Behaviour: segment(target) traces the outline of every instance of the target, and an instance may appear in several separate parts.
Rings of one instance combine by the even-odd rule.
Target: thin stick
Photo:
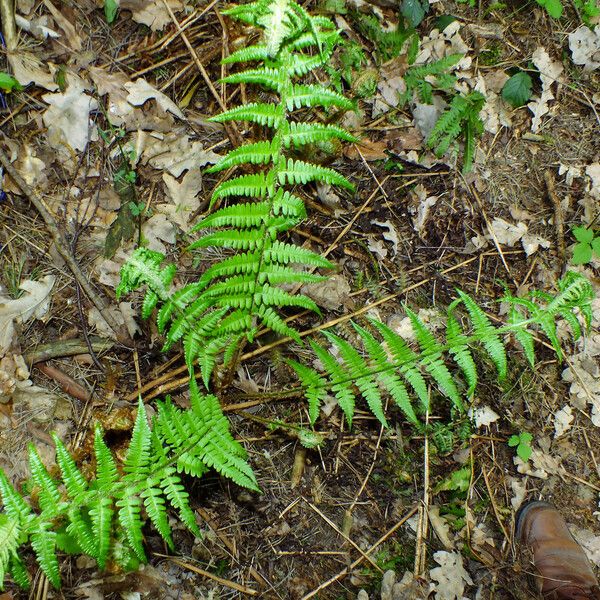
[[[564,218],[561,201],[556,192],[555,181],[552,171],[548,169],[544,173],[544,179],[546,184],[548,195],[552,203],[554,211],[554,223],[556,232],[557,244],[559,256],[559,272],[562,273],[565,263],[566,254],[564,232]]]
[[[224,586],[250,596],[257,596],[259,592],[250,588],[241,585],[233,581],[222,578],[196,566],[179,559],[171,557],[166,557],[172,562],[183,568],[187,569],[212,580]],[[164,556],[166,555],[156,554],[158,556]]]
[[[119,326],[109,311],[106,303],[94,290],[77,262],[68,250],[63,238],[53,217],[44,204],[42,200],[26,183],[13,166],[6,154],[0,148],[0,161],[7,172],[23,193],[32,203],[44,221],[50,233],[56,249],[71,271],[76,280],[107,323],[115,333],[119,341],[125,345],[133,345],[133,341],[125,327]]]
[[[192,59],[196,65],[215,100],[224,113],[227,109],[220,95],[214,87],[207,72],[190,42],[187,36],[182,30],[180,25],[169,5],[166,0],[161,0],[169,13],[170,17],[180,33],[181,37],[189,52]],[[236,147],[242,145],[242,140],[236,129],[226,124],[225,128],[232,144]]]
[[[319,594],[323,590],[352,572],[364,559],[363,555],[361,555],[352,563],[337,574],[321,584],[311,592],[303,596],[301,600],[308,600]],[[389,538],[394,533],[409,519],[417,512],[419,506],[415,505],[405,516],[373,544],[369,549],[364,552],[364,555],[368,556],[379,546]]]
[[[383,575],[383,570],[379,567],[375,561],[371,558],[348,536],[330,519],[309,501],[305,498],[303,498],[306,504],[316,513],[333,529],[357,550],[362,556],[366,560],[379,572]]]

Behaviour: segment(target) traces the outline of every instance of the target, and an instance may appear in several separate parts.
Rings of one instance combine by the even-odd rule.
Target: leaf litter
[[[159,190],[141,227],[142,239],[152,248],[167,252],[191,226],[193,217],[206,206],[206,196],[211,191],[202,178],[202,168],[220,159],[210,144],[189,131],[184,114],[170,94],[159,91],[159,82],[151,83],[151,76],[130,78],[122,72],[91,64],[83,70],[67,68],[65,89],[57,85],[58,62],[39,59],[33,52],[21,52],[10,60],[18,80],[48,90],[41,98],[45,105],[37,118],[48,127],[49,146],[45,152],[23,141],[13,155],[14,165],[32,187],[49,190],[57,158],[69,166],[63,150],[81,153],[95,143],[98,100],[106,101],[106,112],[115,126],[124,129],[123,147],[130,155],[130,165],[141,169]],[[481,29],[458,19],[441,31],[435,27],[422,37],[415,65],[459,51],[466,56],[456,65],[457,89],[483,91],[488,100],[482,114],[486,131],[504,137],[516,126],[541,132],[561,110],[560,82],[567,74],[550,44],[535,49],[530,58],[540,73],[540,87],[528,107],[531,114],[522,122],[527,109],[512,111],[499,96],[508,74],[497,65],[480,71],[474,59],[481,40],[503,39],[490,23]],[[578,419],[577,410],[591,413],[593,423],[600,424],[600,391],[598,387],[598,339],[593,334],[570,359],[562,374],[570,390],[569,403],[557,405],[546,420],[555,438],[569,438]],[[414,102],[402,121],[402,139],[369,139],[367,146],[378,151],[366,160],[385,160],[387,147],[398,144],[398,157],[425,170],[455,164],[454,157],[436,158],[423,143],[447,103],[435,93],[433,106]],[[505,210],[492,212],[491,225],[498,241],[507,248],[520,248],[544,262],[552,257],[551,218],[540,224],[540,215],[529,213],[516,203],[508,208],[512,223]],[[430,514],[445,550],[432,554],[436,565],[429,573],[432,591],[437,599],[464,599],[473,583],[459,552],[450,551],[453,535],[435,503]],[[51,391],[34,385],[22,355],[8,350],[0,359],[0,385],[14,397],[15,390],[24,390],[31,398],[42,393],[29,407],[47,419],[52,411]],[[437,222],[448,192],[431,180],[412,186],[410,200],[404,201],[412,217],[411,228],[418,238],[425,239]],[[411,251],[410,232],[387,213],[377,212],[370,222],[367,246],[380,259],[402,260],[400,254]],[[69,20],[55,8],[41,17],[33,17],[34,2],[19,1],[23,29],[49,44],[54,38],[73,50],[83,33],[69,36]],[[525,477],[509,477],[514,511],[526,497],[529,477],[548,478],[565,472],[560,460],[545,446],[535,446],[527,464],[516,457],[516,467]],[[396,114],[399,96],[404,90],[403,72],[407,66],[405,54],[381,66],[376,94],[371,103],[374,117]],[[593,222],[595,203],[600,196],[600,170],[583,155],[579,163],[565,162],[566,185],[582,182],[586,190],[578,201],[584,223]],[[162,0],[120,0],[121,17],[147,26],[151,32],[168,31],[173,21]],[[102,199],[89,230],[89,240],[102,240],[118,206],[112,194],[112,181],[97,170],[95,177]],[[311,296],[326,310],[353,309],[351,278],[338,274]],[[597,68],[597,33],[581,26],[567,37],[573,60],[589,72]],[[135,242],[124,240],[113,260],[93,256],[98,284],[115,287],[119,268]],[[71,222],[76,217],[75,202],[90,202],[91,196],[77,180],[81,194],[69,192],[65,208],[63,194],[48,193],[48,203],[53,213]],[[504,435],[507,428],[503,410],[491,402],[472,410],[474,425]],[[386,588],[412,590],[406,598],[421,598],[423,581],[408,572],[400,583],[391,570],[384,579]],[[134,334],[139,328],[136,308],[129,302],[111,306],[112,314]],[[471,253],[489,247],[490,232],[482,225],[471,229]],[[469,516],[475,546],[490,542],[486,525]],[[87,320],[93,332],[112,335],[97,311],[86,308]],[[37,317],[36,311],[4,318],[13,343],[14,327]],[[329,198],[327,189],[318,191],[335,209],[339,218],[348,207],[346,198]],[[405,317],[395,314],[395,328],[410,335],[411,329]],[[435,323],[439,313],[435,309],[420,309],[418,315]],[[167,0],[171,10],[181,18],[185,2]],[[373,8],[373,12],[385,20],[387,8]],[[33,293],[26,286],[44,280],[25,282],[25,299]],[[598,541],[587,535],[593,553]],[[542,269],[532,277],[544,277]],[[335,418],[333,402],[329,413]]]

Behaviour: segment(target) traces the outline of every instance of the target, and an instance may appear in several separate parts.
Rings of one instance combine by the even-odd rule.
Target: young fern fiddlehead
[[[50,474],[31,445],[29,456],[31,479],[22,487],[37,499],[37,508],[12,486],[5,474],[0,470],[0,494],[4,508],[0,516],[0,587],[6,573],[10,573],[14,581],[23,587],[28,587],[29,579],[19,552],[20,548],[30,542],[42,570],[55,587],[61,585],[57,551],[75,554],[86,554],[95,559],[102,570],[112,561],[126,569],[133,569],[146,560],[143,544],[142,528],[148,519],[170,548],[174,549],[167,513],[167,503],[176,510],[181,521],[196,535],[200,535],[187,493],[182,485],[180,473],[200,478],[210,467],[248,489],[258,490],[255,477],[245,460],[245,450],[231,435],[217,397],[200,395],[196,382],[191,380],[191,408],[183,411],[168,401],[159,403],[156,416],[150,428],[144,404],[140,401],[131,440],[121,470],[103,439],[101,428],[97,425],[94,439],[95,475],[84,476],[59,438],[55,435],[56,462],[61,472],[58,479]]]
[[[406,307],[418,348],[411,348],[408,342],[386,325],[376,320],[370,320],[373,332],[353,322],[354,328],[364,347],[362,354],[347,341],[330,332],[322,332],[340,356],[338,361],[327,348],[314,341],[309,342],[323,367],[323,373],[291,359],[287,361],[298,375],[308,400],[310,421],[314,424],[318,417],[321,403],[330,392],[335,396],[350,426],[357,396],[363,396],[372,412],[383,425],[387,425],[383,405],[383,390],[388,394],[413,426],[422,428],[418,413],[424,414],[430,410],[428,379],[460,411],[464,410],[463,396],[472,397],[478,382],[478,371],[472,350],[473,346],[480,345],[495,365],[499,381],[507,375],[506,336],[512,335],[521,347],[529,363],[533,366],[535,361],[533,327],[539,328],[549,340],[558,358],[563,358],[557,331],[557,321],[562,318],[569,324],[573,338],[578,339],[582,333],[578,313],[588,329],[591,323],[591,301],[594,297],[593,289],[586,277],[570,271],[559,283],[559,291],[555,296],[535,291],[526,298],[516,297],[507,292],[502,300],[510,305],[508,321],[504,326],[495,327],[482,308],[466,293],[458,290],[458,297],[447,309],[445,342],[438,341],[419,316]],[[445,362],[449,354],[462,373],[466,389],[463,394]],[[471,331],[464,331],[458,311],[464,309],[463,319],[471,322]],[[415,409],[410,397],[415,395],[419,402]]]
[[[347,110],[354,104],[342,95],[321,85],[296,83],[297,78],[324,64],[331,56],[339,35],[330,19],[311,16],[293,0],[261,0],[227,10],[223,13],[264,29],[264,38],[261,43],[241,49],[225,59],[224,63],[258,62],[259,66],[224,77],[224,83],[259,85],[278,97],[274,103],[255,102],[235,107],[211,119],[216,122],[245,121],[268,127],[273,134],[269,140],[248,143],[232,150],[208,171],[213,172],[249,165],[257,172],[240,174],[219,184],[213,192],[209,208],[238,199],[232,204],[219,208],[196,224],[192,231],[206,232],[188,249],[217,248],[234,253],[208,268],[197,280],[176,291],[170,289],[175,273],[171,266],[161,270],[162,255],[140,248],[123,269],[119,295],[145,284],[148,288],[142,311],[145,317],[160,303],[157,319],[159,331],[166,333],[166,349],[181,339],[188,368],[197,360],[207,387],[218,356],[223,351],[223,362],[227,363],[244,340],[252,342],[259,327],[266,327],[279,334],[298,339],[298,332],[285,322],[280,310],[289,306],[319,312],[316,304],[306,296],[287,292],[281,285],[321,281],[322,277],[300,270],[296,266],[328,268],[332,265],[321,256],[278,238],[301,222],[305,216],[304,202],[289,189],[298,184],[324,182],[352,190],[354,185],[333,169],[293,158],[292,152],[306,145],[337,140],[354,141],[354,137],[336,125],[295,121],[293,111],[317,106]]]

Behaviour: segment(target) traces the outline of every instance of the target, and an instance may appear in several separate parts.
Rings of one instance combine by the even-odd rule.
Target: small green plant
[[[600,258],[600,235],[596,235],[593,229],[582,226],[572,228],[572,232],[577,242],[573,249],[572,264],[577,265],[587,264],[591,261],[594,255]]]
[[[0,72],[0,91],[6,92],[19,91],[23,89],[20,83],[11,75],[5,72]]]
[[[119,9],[119,0],[104,0],[104,12],[106,20],[108,24],[112,24],[115,20]]]
[[[452,90],[457,80],[455,75],[449,72],[463,57],[463,54],[451,54],[446,57],[424,65],[412,66],[407,70],[404,76],[404,82],[406,86],[406,90],[400,95],[400,105],[402,106],[411,100],[415,94],[422,103],[429,104],[433,103],[433,91],[436,90],[448,91]]]
[[[462,136],[465,144],[463,162],[463,172],[467,173],[471,169],[475,152],[475,138],[483,133],[483,123],[479,114],[485,103],[485,97],[479,92],[473,91],[466,95],[457,95],[453,98],[449,109],[442,114],[436,123],[427,141],[427,145],[434,150],[437,156],[443,156],[457,139]]]
[[[310,366],[288,358],[288,363],[296,372],[305,390],[311,423],[316,423],[321,404],[328,395],[333,395],[351,426],[357,397],[365,398],[370,411],[387,427],[382,394],[384,390],[417,430],[424,431],[423,416],[431,412],[430,385],[449,401],[456,412],[461,413],[465,410],[464,398],[471,399],[478,382],[478,371],[472,348],[479,347],[484,350],[496,367],[498,379],[502,381],[506,377],[508,365],[506,346],[510,334],[521,347],[530,365],[535,364],[533,328],[539,328],[549,340],[559,360],[563,355],[557,331],[557,321],[564,319],[570,326],[574,340],[583,334],[578,315],[582,317],[588,329],[591,322],[591,300],[595,297],[590,282],[580,274],[569,272],[559,283],[559,291],[555,296],[536,290],[527,297],[515,297],[507,291],[501,300],[510,306],[508,323],[496,328],[483,310],[470,296],[459,290],[458,297],[447,309],[445,341],[439,342],[416,313],[405,307],[416,341],[416,347],[380,321],[370,319],[368,328],[352,323],[363,348],[362,352],[340,336],[327,331],[321,332],[333,350],[311,340],[310,344],[322,367],[321,372]],[[450,357],[461,372],[464,380],[453,375],[446,364]],[[464,330],[462,324],[471,321],[471,331]],[[418,401],[414,406],[410,397],[415,396]]]
[[[532,80],[528,73],[520,71],[511,76],[507,81],[503,87],[501,93],[503,99],[514,107],[519,107],[524,105],[531,98]]]
[[[532,433],[527,432],[521,432],[521,433],[512,435],[507,442],[509,447],[516,447],[516,453],[518,457],[525,462],[528,461],[532,453],[531,443],[533,439]]]

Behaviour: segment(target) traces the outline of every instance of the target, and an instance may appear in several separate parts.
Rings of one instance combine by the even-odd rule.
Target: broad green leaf
[[[421,23],[429,9],[429,1],[423,2],[421,0],[403,0],[401,6],[401,12],[408,22],[411,27],[416,27]]]
[[[588,243],[582,243],[584,242],[575,244],[573,249],[573,253],[572,264],[577,265],[586,264],[590,262],[592,258],[592,246]]]
[[[578,242],[590,244],[592,243],[594,236],[593,230],[583,226],[573,227],[572,232],[575,238]]]
[[[5,72],[0,72],[0,90],[7,91],[5,92],[10,92],[14,90],[19,90],[23,89],[21,85],[14,77],[9,74]]]
[[[522,106],[530,99],[531,95],[532,82],[531,78],[527,73],[520,71],[508,79],[502,89],[502,98],[513,106],[516,107]]]
[[[105,0],[104,5],[104,11],[106,20],[108,24],[112,24],[116,17],[119,7],[119,0]]]

